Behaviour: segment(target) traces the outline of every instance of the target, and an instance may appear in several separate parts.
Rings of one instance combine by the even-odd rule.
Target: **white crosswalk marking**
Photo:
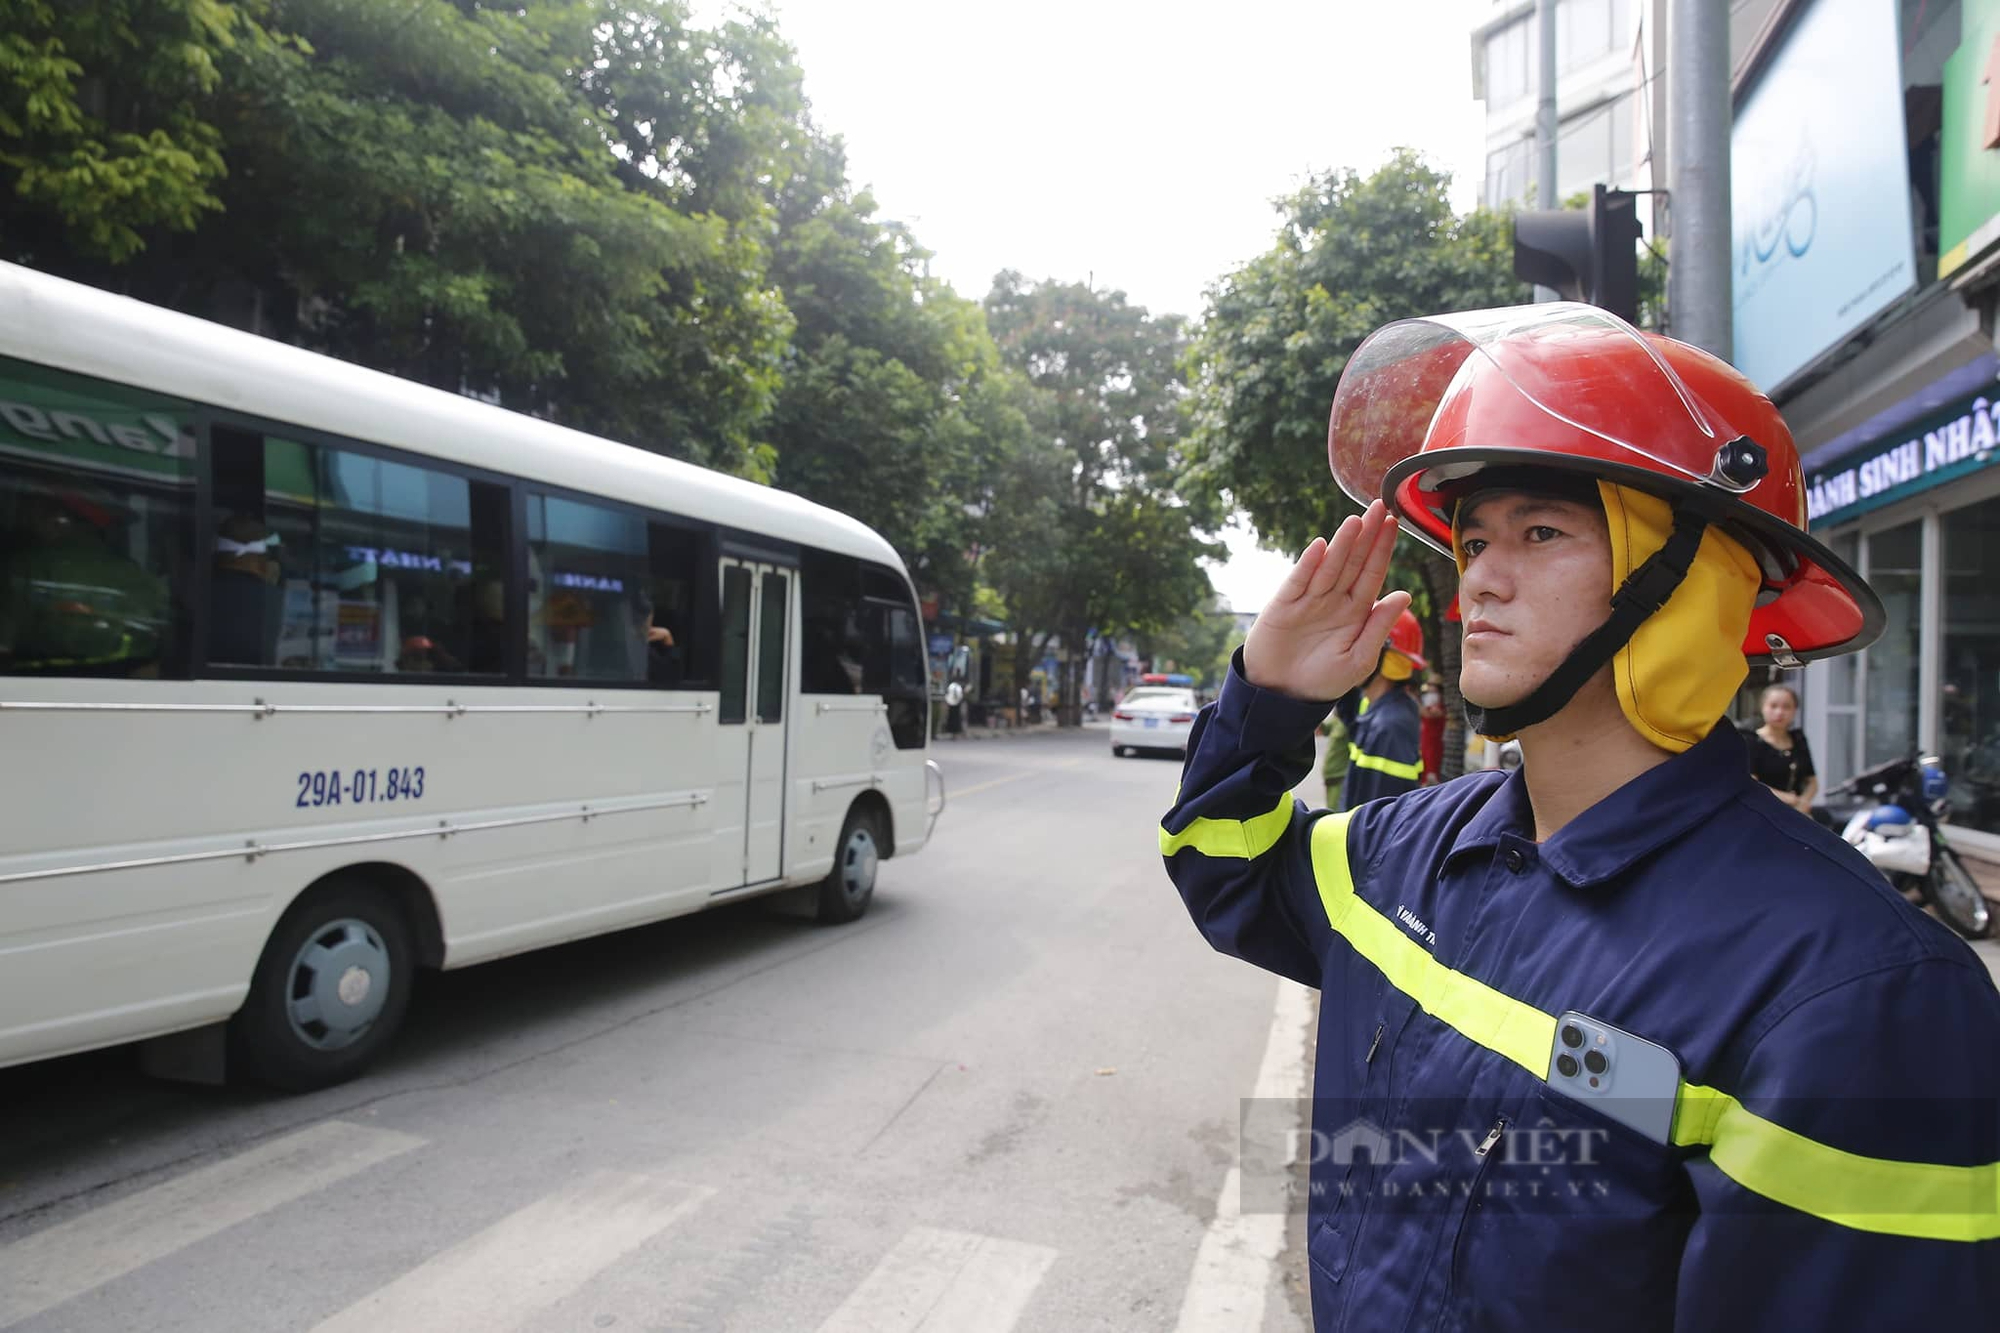
[[[714,1192],[710,1189],[626,1173],[598,1171],[513,1213],[475,1235],[451,1247],[318,1326],[316,1333],[395,1333],[399,1330],[477,1329],[490,1333],[521,1326],[661,1231]]]
[[[946,1230],[914,1227],[889,1253],[819,1329],[823,1333],[1008,1333],[1058,1253],[1047,1247]]]
[[[280,1138],[118,1200],[0,1248],[0,1327],[17,1323],[267,1211],[423,1145],[424,1139],[335,1120]]]

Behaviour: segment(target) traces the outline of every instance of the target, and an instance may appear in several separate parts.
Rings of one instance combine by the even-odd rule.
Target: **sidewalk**
[[[955,735],[941,730],[933,733],[931,740],[932,745],[943,745],[965,740],[985,740],[1056,734],[1061,730],[1046,709],[1043,722],[1025,724],[1018,727],[1008,724],[981,726],[968,725],[963,732]],[[1082,731],[1107,727],[1108,720],[1086,719],[1082,725]]]

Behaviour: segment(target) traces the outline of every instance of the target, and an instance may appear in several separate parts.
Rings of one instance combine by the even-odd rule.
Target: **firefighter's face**
[[[1526,493],[1498,492],[1472,500],[1459,515],[1460,536],[1467,560],[1459,593],[1464,636],[1461,692],[1467,701],[1486,710],[1508,706],[1528,696],[1608,614],[1611,585],[1610,545],[1605,518],[1595,506]]]

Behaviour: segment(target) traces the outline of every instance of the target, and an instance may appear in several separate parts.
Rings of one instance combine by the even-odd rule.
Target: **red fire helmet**
[[[1882,632],[1881,601],[1854,570],[1806,531],[1805,493],[1797,449],[1778,410],[1752,383],[1723,361],[1695,347],[1635,329],[1607,311],[1576,303],[1548,303],[1397,321],[1375,332],[1351,355],[1337,390],[1329,427],[1329,459],[1335,479],[1359,504],[1381,497],[1410,534],[1450,554],[1453,508],[1487,469],[1527,467],[1573,471],[1660,495],[1676,505],[1691,505],[1756,555],[1765,575],[1743,648],[1750,661],[1790,665],[1864,648]]]
[[[1390,629],[1387,641],[1387,647],[1408,659],[1416,671],[1427,669],[1427,662],[1423,654],[1423,639],[1422,628],[1414,613],[1405,608]]]

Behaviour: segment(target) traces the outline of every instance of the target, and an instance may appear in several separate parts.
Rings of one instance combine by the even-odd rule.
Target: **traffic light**
[[[1636,211],[1636,194],[1597,184],[1590,205],[1584,210],[1538,210],[1515,215],[1513,272],[1518,278],[1558,291],[1568,299],[1592,302],[1630,322],[1637,321],[1637,261],[1634,246],[1642,234]]]

